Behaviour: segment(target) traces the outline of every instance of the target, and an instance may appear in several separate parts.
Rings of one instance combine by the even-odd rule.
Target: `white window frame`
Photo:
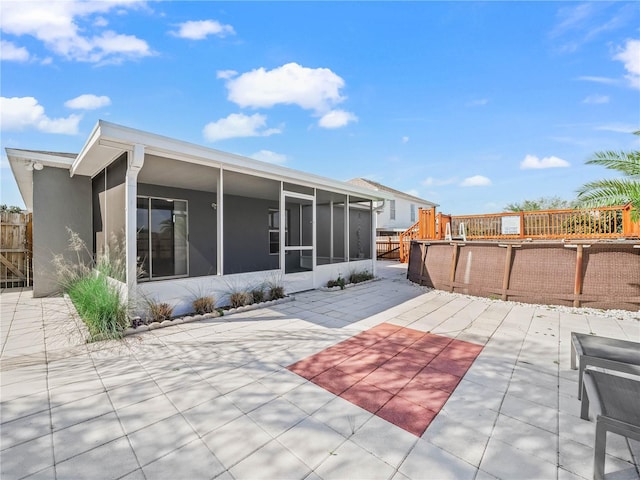
[[[396,201],[394,198],[393,200],[389,200],[389,216],[390,220],[396,220]]]

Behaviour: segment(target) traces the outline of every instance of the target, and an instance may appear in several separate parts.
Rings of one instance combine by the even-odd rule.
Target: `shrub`
[[[363,282],[374,278],[373,274],[366,270],[359,272],[352,272],[349,277],[349,283],[354,283],[354,284]]]
[[[211,313],[215,311],[215,298],[212,296],[202,296],[193,300],[192,305],[195,312],[201,315],[207,313]]]
[[[280,299],[285,297],[284,287],[280,285],[273,285],[269,287],[268,294],[269,300],[275,300]]]
[[[174,307],[167,303],[162,302],[158,302],[151,300],[147,300],[148,315],[150,322],[160,322],[171,319],[173,313]]]
[[[80,316],[87,326],[93,341],[116,338],[120,338],[124,329],[128,326],[128,309],[122,299],[119,291],[115,286],[109,285],[107,278],[100,275],[91,274],[77,280],[69,286],[67,292],[74,304]]]
[[[251,290],[250,294],[252,299],[252,303],[260,303],[264,301],[265,299],[265,293],[263,288],[258,288]]]
[[[342,289],[346,288],[345,287],[345,279],[343,278],[339,275],[337,279],[333,280],[329,280],[327,283],[327,288],[339,287]]]
[[[251,294],[246,291],[233,291],[229,296],[229,301],[232,308],[236,308],[244,306],[251,302]]]
[[[90,336],[90,341],[95,341],[113,338],[120,338],[124,329],[128,326],[128,307],[118,288],[110,283],[106,276],[95,271],[98,265],[103,265],[103,271],[110,271],[110,265],[116,263],[114,257],[109,255],[108,251],[99,256],[97,260],[93,260],[91,253],[84,242],[78,234],[67,228],[69,236],[69,250],[76,253],[76,261],[66,260],[62,254],[54,257],[53,263],[58,273],[58,282],[63,291],[68,294],[81,318],[87,326]]]

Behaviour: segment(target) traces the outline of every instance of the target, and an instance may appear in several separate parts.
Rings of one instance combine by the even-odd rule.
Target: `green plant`
[[[528,211],[547,210],[570,209],[576,208],[575,207],[576,202],[563,199],[557,196],[551,196],[547,197],[543,197],[533,200],[525,200],[521,202],[515,202],[507,204],[504,208],[504,211],[513,212]]]
[[[162,302],[156,302],[156,301],[147,299],[148,319],[149,317],[150,322],[160,322],[171,319],[173,313],[174,307],[168,303]]]
[[[106,270],[111,258],[107,252],[100,255],[97,260],[93,259],[91,253],[85,243],[77,233],[67,228],[69,236],[69,250],[75,253],[75,260],[70,260],[61,255],[56,255],[52,261],[58,273],[58,282],[63,291],[68,294],[81,318],[87,326],[92,341],[121,337],[123,330],[129,325],[128,312],[128,307],[119,288],[96,268],[100,263]]]
[[[274,275],[266,282],[267,296],[265,299],[272,300],[276,300],[285,297],[285,291],[283,283],[282,275]]]
[[[99,255],[96,261],[95,269],[104,275],[115,279],[122,282],[126,282],[126,251],[124,239],[124,232],[119,236],[112,234],[108,243],[105,247],[103,253]],[[141,266],[138,266],[138,277],[143,273]]]
[[[78,313],[88,328],[92,341],[116,338],[122,337],[122,332],[128,325],[128,310],[117,287],[109,284],[108,279],[101,275],[91,274],[77,280],[68,287],[67,292],[74,304]]]
[[[327,288],[339,287],[344,290],[346,283],[344,278],[343,278],[339,275],[337,279],[333,280],[329,280],[327,283]]]
[[[0,205],[0,211],[2,212],[15,213],[22,213],[23,209],[21,207],[15,206],[14,205],[8,206],[7,204],[4,204]]]
[[[578,199],[583,207],[588,208],[604,206],[616,206],[631,203],[632,209],[632,218],[637,221],[640,216],[640,150],[626,152],[604,151],[595,153],[586,163],[590,165],[599,165],[622,173],[623,178],[606,179],[585,183],[578,191]],[[632,134],[640,136],[640,129]]]
[[[192,301],[192,306],[195,312],[200,315],[215,312],[215,298],[212,296],[202,296],[197,298]]]
[[[285,294],[284,287],[279,285],[275,285],[270,287],[268,292],[268,296],[270,300],[275,300],[280,299],[285,297]]]
[[[264,301],[265,299],[265,293],[263,287],[258,287],[260,288],[254,288],[254,289],[250,291],[250,294],[252,299],[252,303],[260,303]]]
[[[244,306],[251,302],[251,294],[246,291],[242,291],[238,290],[233,292],[229,295],[229,301],[232,308],[236,308]]]
[[[374,278],[373,274],[366,270],[359,272],[352,272],[349,277],[349,283],[355,283],[353,284],[359,283],[370,280]]]

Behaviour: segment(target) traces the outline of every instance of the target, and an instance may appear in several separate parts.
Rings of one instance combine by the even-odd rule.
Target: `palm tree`
[[[595,153],[593,157],[585,163],[599,165],[623,173],[623,178],[605,179],[586,183],[578,190],[578,199],[583,207],[588,208],[603,206],[611,206],[631,204],[633,217],[637,220],[640,215],[640,151],[636,150],[627,152],[605,151]],[[632,133],[640,136],[640,130]]]

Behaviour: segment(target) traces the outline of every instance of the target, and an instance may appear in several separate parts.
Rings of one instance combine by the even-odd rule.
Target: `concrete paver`
[[[592,478],[594,424],[580,419],[576,372],[569,369],[570,331],[577,331],[634,340],[640,339],[640,321],[602,316],[589,312],[484,300],[423,289],[405,281],[405,266],[385,262],[380,270],[382,280],[338,292],[313,291],[297,294],[295,302],[220,318],[155,330],[116,342],[84,343],[86,334],[64,298],[32,299],[30,290],[4,291],[0,296],[0,475],[3,479],[56,478],[154,479],[159,478],[290,478],[316,480],[335,478],[416,479],[425,477],[485,479],[534,478]],[[420,438],[287,370],[290,365],[384,323],[485,346],[431,424]],[[639,477],[626,441],[610,434],[606,470],[619,479]],[[438,378],[439,388],[447,389],[447,378]],[[411,349],[430,355],[423,345]],[[396,397],[414,405],[412,396]]]

